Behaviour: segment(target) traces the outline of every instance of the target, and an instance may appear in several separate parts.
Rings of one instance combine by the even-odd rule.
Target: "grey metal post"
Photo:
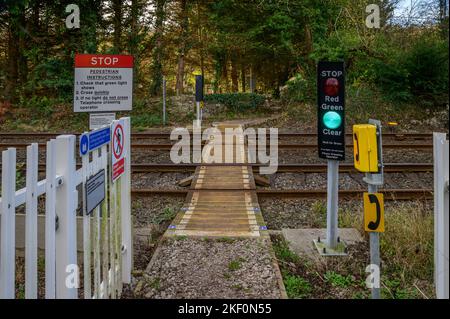
[[[382,136],[382,129],[381,122],[377,120],[370,119],[368,124],[374,124],[377,128],[377,142],[379,162],[379,172],[375,174],[367,173],[365,178],[363,179],[368,185],[368,193],[377,193],[379,186],[383,185],[384,181],[384,164],[383,159]],[[380,258],[380,234],[377,232],[372,232],[369,234],[370,238],[370,263],[378,267],[379,272],[378,273],[381,277]],[[381,291],[380,287],[372,287],[372,299],[381,299],[381,294],[380,296]],[[381,283],[381,278],[378,278],[376,283]]]
[[[163,125],[166,125],[166,80],[164,76],[163,79]]]
[[[369,236],[370,236],[370,263],[373,265],[377,266],[380,271],[380,243],[379,238],[380,240],[379,233],[377,232],[371,232]],[[372,289],[372,299],[380,299],[380,287],[375,287],[375,285]],[[373,193],[377,193],[378,189],[379,188],[375,185],[368,184],[368,192],[369,194]],[[381,271],[377,273],[381,275]],[[379,281],[381,281],[380,277],[379,279],[378,277]]]
[[[196,108],[197,120],[197,124],[199,127],[201,122],[200,107],[200,102],[196,102]]]
[[[326,244],[328,248],[333,249],[337,248],[338,228],[338,199],[339,177],[339,161],[333,160],[328,160],[327,185],[327,229]]]

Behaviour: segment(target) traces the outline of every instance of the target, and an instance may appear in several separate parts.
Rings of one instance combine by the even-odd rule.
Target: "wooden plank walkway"
[[[219,124],[214,126],[222,132],[222,155],[225,159],[225,148],[231,146],[226,144],[225,128],[237,129],[238,134],[233,138],[232,147],[234,151],[231,157],[227,158],[226,162],[242,163],[242,166],[226,166],[218,164],[214,166],[201,166],[197,168],[191,187],[183,207],[166,232],[164,236],[190,236],[213,237],[255,237],[268,236],[267,228],[262,217],[258,201],[252,168],[248,166],[246,156],[247,152],[242,127],[235,124]],[[213,143],[212,139],[207,143]]]

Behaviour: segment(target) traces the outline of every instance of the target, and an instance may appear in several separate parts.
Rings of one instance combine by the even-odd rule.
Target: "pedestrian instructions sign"
[[[125,159],[127,155],[126,152],[124,124],[123,119],[118,121],[114,121],[111,127],[111,147],[112,169],[112,181],[115,182],[125,171]]]
[[[324,159],[333,160],[345,160],[345,71],[343,62],[319,62],[317,73],[318,119],[318,135],[319,157]]]
[[[364,219],[365,231],[370,232],[384,232],[385,229],[384,224],[384,199],[383,194],[379,193],[364,193]]]
[[[77,54],[75,57],[75,72],[74,95],[74,112],[104,112],[127,111],[132,110],[133,74],[133,56],[127,55],[107,55]]]

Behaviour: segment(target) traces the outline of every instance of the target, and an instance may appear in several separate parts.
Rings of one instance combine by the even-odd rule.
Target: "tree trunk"
[[[251,93],[255,93],[256,89],[256,74],[255,76],[253,65],[250,70],[250,91]]]
[[[6,78],[6,82],[4,95],[7,102],[13,103],[15,102],[17,85],[19,74],[18,70],[19,50],[18,44],[19,42],[19,27],[18,29],[19,21],[17,13],[14,9],[9,13],[8,47],[7,72]]]
[[[246,68],[244,63],[242,63],[241,68],[241,77],[242,89],[242,93],[245,93],[246,91]]]
[[[122,0],[113,0],[112,2],[112,6],[114,14],[113,18],[114,32],[113,46],[116,53],[121,53],[122,51],[122,46],[121,42],[122,36]]]
[[[152,82],[150,88],[150,95],[156,96],[161,93],[163,76],[162,71],[163,49],[162,42],[164,21],[165,17],[165,8],[166,0],[156,0],[156,9],[155,32],[153,41],[154,43],[154,47],[152,57],[153,62],[151,66]]]
[[[184,91],[184,75],[185,63],[184,52],[182,55],[181,53],[178,59],[177,75],[176,78],[176,92],[177,96],[182,95]]]
[[[184,80],[185,62],[185,58],[187,46],[188,28],[189,25],[188,16],[187,0],[180,0],[180,23],[181,31],[179,39],[180,45],[178,55],[178,63],[176,81],[176,91],[177,95],[183,94],[184,88]]]
[[[133,75],[135,84],[139,79],[139,68],[137,67],[139,64],[139,54],[138,50],[139,36],[139,31],[138,22],[140,7],[140,0],[132,0],[131,5],[131,26],[130,43],[129,45],[130,49],[130,53],[134,58],[134,70]]]
[[[25,54],[25,52],[28,46],[28,34],[26,22],[25,11],[25,5],[21,3],[18,18],[18,24],[19,40],[18,47],[19,45],[18,60],[18,69],[20,85],[23,86],[26,84],[28,77],[28,60]]]
[[[230,91],[230,90],[228,78],[228,61],[227,57],[225,57],[224,62],[222,66],[222,81],[221,79],[222,85],[224,85],[225,86],[225,90],[228,94]]]
[[[231,65],[232,69],[231,70],[232,88],[233,93],[237,93],[239,90],[239,81],[238,72],[237,59],[235,55],[233,55],[231,59]]]

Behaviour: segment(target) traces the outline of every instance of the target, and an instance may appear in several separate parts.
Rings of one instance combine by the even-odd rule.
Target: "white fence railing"
[[[449,299],[449,143],[444,133],[434,133],[433,137],[434,157],[434,245],[435,275],[436,297],[439,299]]]
[[[83,298],[120,298],[123,283],[130,283],[132,264],[131,212],[130,163],[130,118],[123,118],[124,132],[124,144],[126,154],[124,174],[113,184],[110,174],[111,143],[106,144],[82,157],[82,168],[76,170],[76,137],[72,135],[63,135],[47,142],[46,153],[46,179],[38,181],[38,144],[31,144],[26,151],[26,187],[16,191],[16,149],[11,148],[2,152],[2,159],[0,211],[0,298],[16,298],[16,237],[25,236],[25,298],[38,298],[38,276],[38,236],[44,231],[38,228],[40,218],[38,200],[39,196],[45,196],[45,248],[45,298],[78,298],[80,285],[79,279],[77,247],[77,229],[81,225],[83,259]],[[82,217],[76,217],[79,200],[77,186],[85,184],[86,180],[104,169],[105,176],[105,199],[89,216],[85,212],[85,188],[79,188],[82,192]],[[16,233],[17,208],[25,203],[25,229],[22,234]],[[83,223],[76,223],[81,218]]]

